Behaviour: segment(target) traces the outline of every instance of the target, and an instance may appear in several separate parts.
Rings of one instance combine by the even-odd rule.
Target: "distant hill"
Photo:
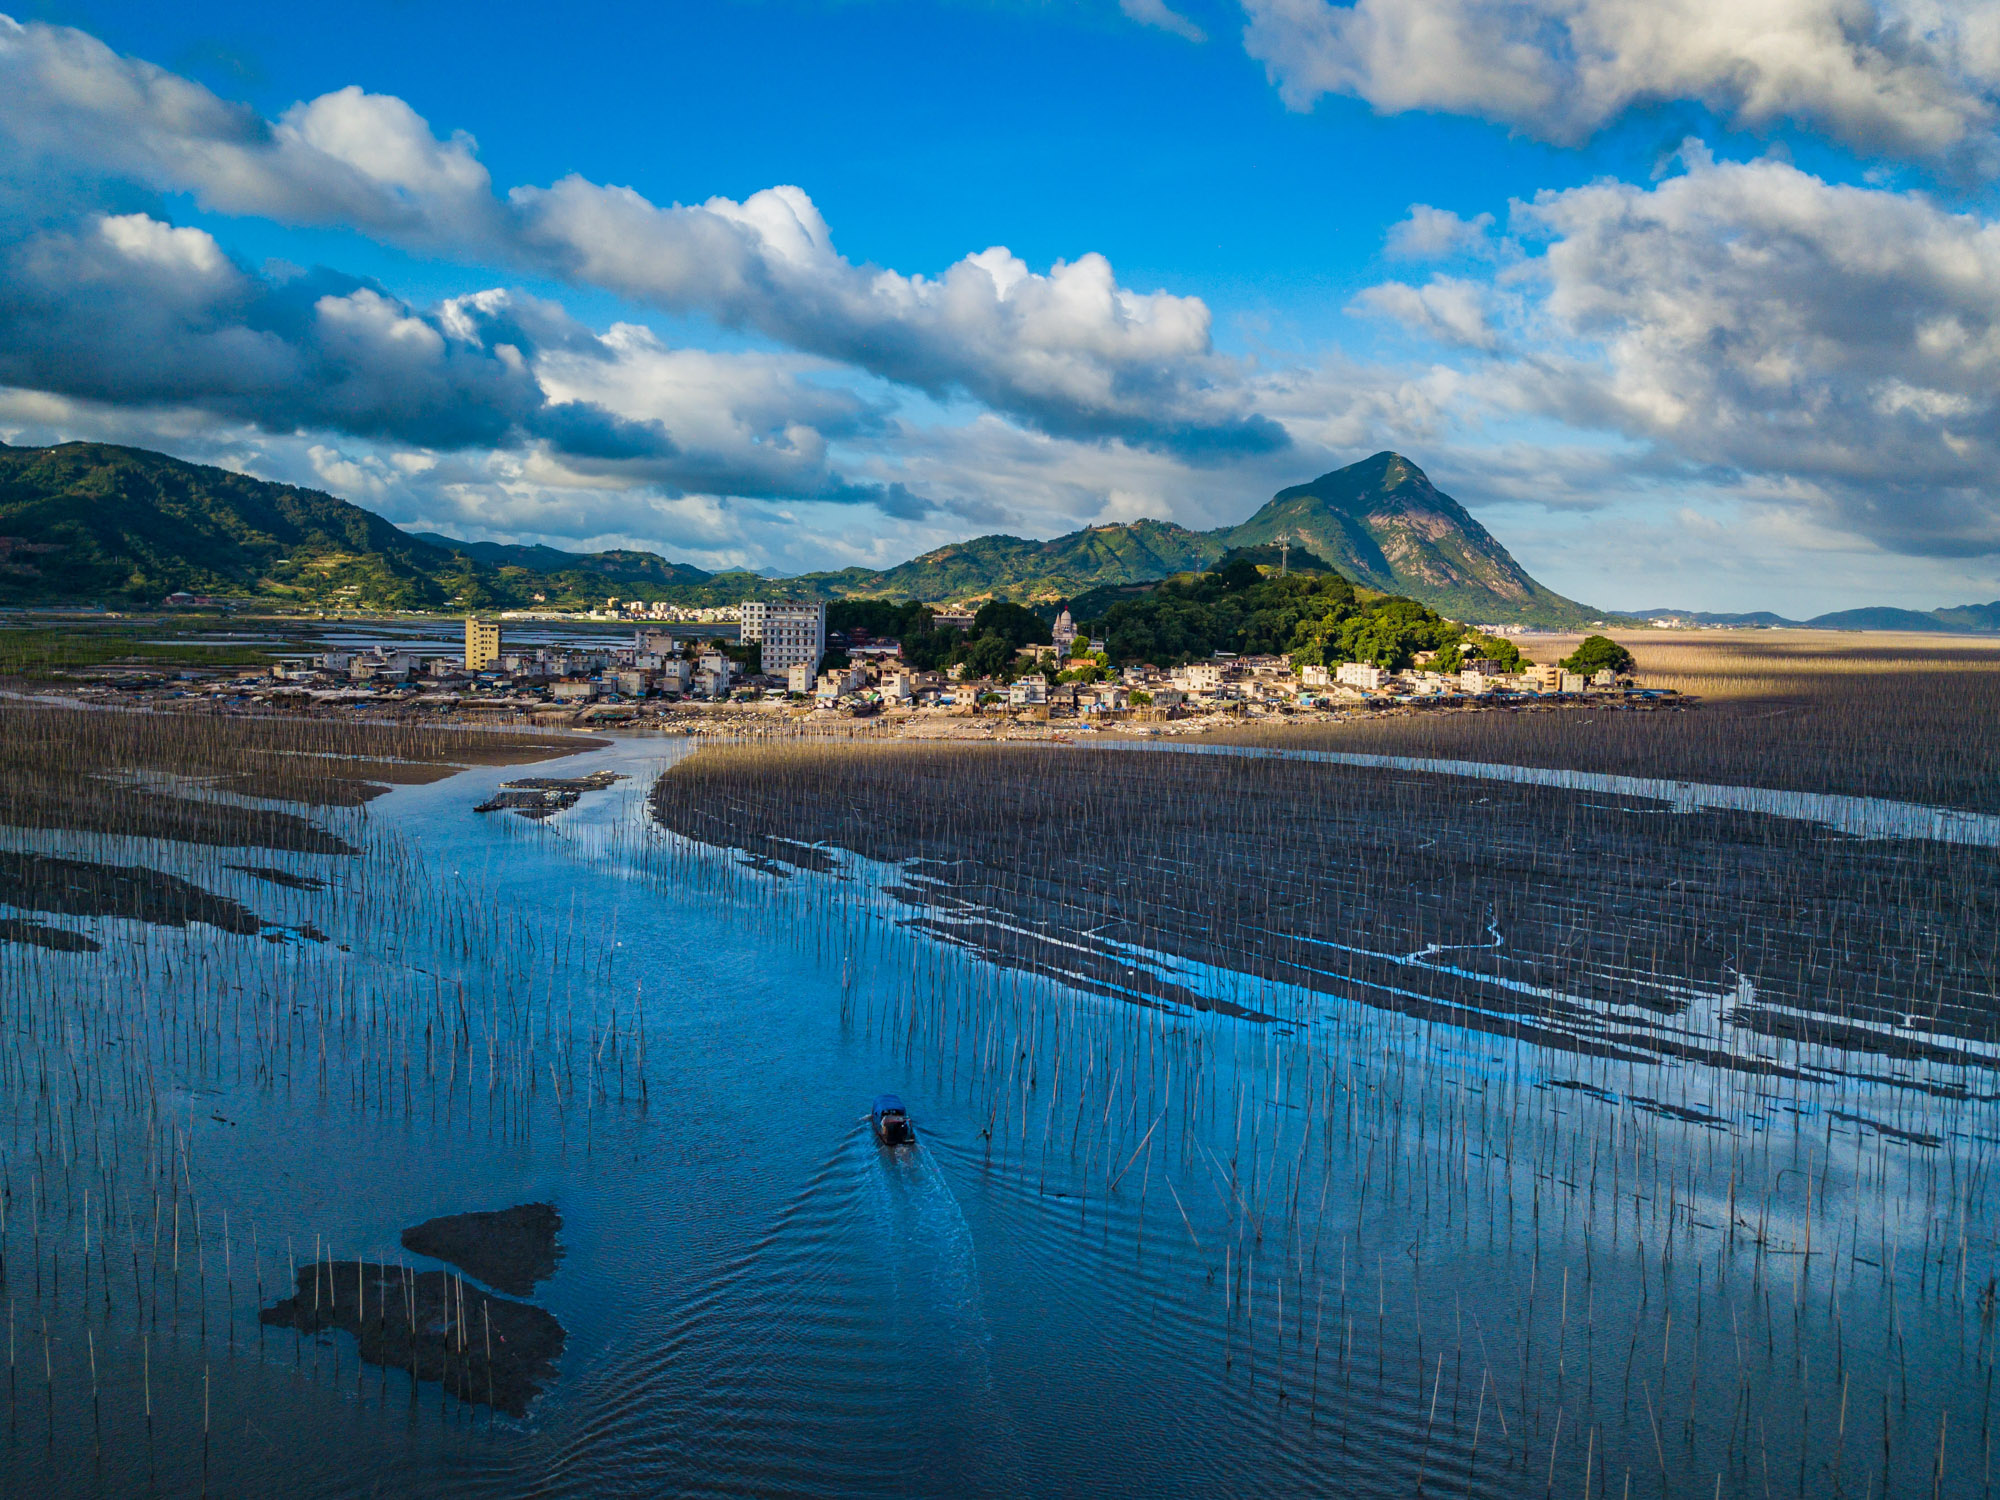
[[[1838,630],[1914,631],[1950,631],[1953,627],[1944,623],[1935,612],[1924,612],[1892,607],[1865,607],[1834,612],[1816,617],[1804,623],[1811,628]]]
[[[869,575],[865,587],[872,591],[927,600],[950,600],[1001,592],[1032,598],[1066,594],[1104,585],[1151,581],[1213,563],[1226,548],[1211,536],[1167,522],[1144,520],[1088,528],[1043,542],[996,534],[942,547],[903,564]],[[820,573],[791,581],[809,586],[831,577]]]
[[[1768,611],[1740,613],[1717,613],[1664,608],[1654,608],[1622,613],[1609,617],[1616,620],[1643,623],[1666,621],[1687,621],[1695,624],[1740,627],[1767,627],[1794,626],[1799,623]]]
[[[1156,519],[1096,526],[1041,542],[997,534],[947,546],[880,573],[808,574],[785,582],[801,592],[877,592],[937,601],[1000,593],[1035,600],[1121,589],[1209,566],[1239,550],[1276,567],[1288,552],[1300,570],[1336,571],[1364,587],[1411,597],[1453,616],[1476,622],[1574,624],[1597,614],[1537,583],[1481,525],[1406,458],[1386,452],[1280,492],[1243,523],[1203,533]]]
[[[1243,524],[1204,533],[1157,519],[1095,526],[1044,541],[995,534],[945,546],[886,570],[854,568],[777,580],[746,572],[715,573],[640,551],[577,552],[402,532],[371,512],[331,495],[115,445],[74,443],[39,449],[0,447],[0,600],[93,599],[152,603],[175,590],[310,605],[378,608],[576,606],[615,596],[707,605],[792,595],[832,599],[883,595],[939,601],[1003,594],[1033,601],[1152,581],[1211,565],[1235,548],[1274,560],[1294,552],[1302,569],[1331,567],[1365,586],[1402,593],[1469,619],[1567,619],[1583,612],[1533,581],[1484,529],[1402,457],[1386,453],[1281,493]]]
[[[1306,483],[1283,490],[1244,523],[1212,534],[1229,547],[1267,545],[1287,538],[1317,554],[1353,582],[1385,592],[1406,595],[1454,617],[1474,622],[1575,623],[1595,613],[1536,582],[1492,535],[1456,501],[1433,486],[1422,470],[1404,456],[1386,451]]]
[[[156,604],[172,591],[318,607],[385,609],[453,608],[486,609],[544,603],[559,606],[601,604],[609,595],[680,598],[698,604],[782,595],[786,587],[749,573],[714,574],[641,551],[578,553],[406,533],[370,511],[323,492],[264,480],[142,449],[103,444],[71,443],[42,448],[0,446],[0,602],[74,601]]]
[[[440,549],[459,552],[495,569],[512,567],[538,575],[555,575],[573,572],[588,573],[613,583],[647,583],[669,586],[706,583],[716,575],[686,563],[672,563],[654,553],[624,550],[589,553],[573,553],[546,546],[527,546],[489,542],[464,542],[433,533],[409,533]]]
[[[1685,620],[1698,625],[1803,628],[1828,630],[1917,632],[1967,634],[2000,632],[2000,600],[1989,604],[1948,607],[1925,611],[1891,607],[1863,607],[1836,611],[1801,620],[1766,612],[1739,614],[1660,609],[1645,610],[1617,617],[1638,621]]]
[[[1157,519],[1095,526],[1044,541],[995,534],[949,545],[885,570],[850,568],[778,579],[741,570],[716,573],[641,551],[575,552],[403,532],[370,511],[325,493],[114,444],[72,443],[43,448],[0,446],[0,604],[76,601],[156,603],[173,590],[316,607],[470,609],[601,604],[611,596],[696,605],[732,604],[745,599],[893,597],[938,601],[997,596],[1105,607],[1173,574],[1206,568],[1233,552],[1300,571],[1334,570],[1363,587],[1407,596],[1465,621],[1573,625],[1595,613],[1537,584],[1481,525],[1406,458],[1387,452],[1281,491],[1243,523],[1203,533]],[[1935,610],[1851,609],[1802,622],[1767,613],[1723,616],[1661,611],[1700,622],[1966,632],[2000,631],[2000,602]]]
[[[352,598],[378,606],[411,608],[443,603],[470,581],[454,555],[402,532],[377,515],[323,492],[272,483],[138,449],[86,442],[43,448],[0,447],[0,598],[87,598],[156,601],[171,591],[308,599]]]

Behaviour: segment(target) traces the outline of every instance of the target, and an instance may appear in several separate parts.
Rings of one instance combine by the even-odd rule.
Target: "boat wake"
[[[865,1130],[859,1136],[872,1156],[877,1239],[887,1276],[894,1345],[904,1352],[900,1375],[906,1384],[914,1441],[910,1447],[911,1483],[919,1493],[1018,1493],[1010,1481],[1011,1457],[1019,1448],[993,1373],[991,1331],[984,1312],[974,1234],[934,1154],[922,1146],[885,1152]]]

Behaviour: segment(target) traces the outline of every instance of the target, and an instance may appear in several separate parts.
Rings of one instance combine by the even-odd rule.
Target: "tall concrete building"
[[[472,672],[486,671],[497,661],[501,652],[501,631],[498,622],[483,621],[475,617],[468,617],[465,622],[465,643],[464,658],[466,669]]]
[[[785,675],[793,665],[802,664],[815,671],[826,647],[826,605],[822,602],[788,601],[768,603],[746,601],[742,607],[742,641],[762,643],[762,670],[769,675]]]

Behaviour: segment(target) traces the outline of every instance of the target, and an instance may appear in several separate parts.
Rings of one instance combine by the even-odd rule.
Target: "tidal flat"
[[[9,782],[43,789],[0,821],[0,847],[22,868],[146,869],[225,906],[7,902],[0,915],[97,946],[0,941],[0,1251],[11,1340],[0,1480],[30,1494],[745,1494],[1974,1495],[1988,1492],[1995,1303],[1996,851],[1922,838],[1859,838],[1810,820],[1375,766],[1058,745],[745,744],[228,720],[209,744],[198,720],[9,706],[10,731],[55,753],[17,758]],[[527,1385],[509,1385],[474,1337],[506,1302],[522,1328],[560,1328]],[[1654,775],[1700,714],[1641,716],[1659,738],[1621,752],[1579,740],[1578,768]],[[537,774],[591,787],[542,820],[476,814],[533,757]],[[1944,775],[1902,770],[1820,788],[1983,811]],[[515,1204],[560,1233],[560,1250],[478,1260],[489,1213]],[[1547,765],[1508,740],[1521,716],[1488,715],[1451,758]],[[881,1091],[901,1094],[920,1132],[915,1151],[876,1146],[865,1113]],[[2000,764],[1976,723],[1939,764],[1970,787]],[[1794,787],[1813,777],[1738,763],[1741,784]],[[244,785],[274,755],[311,773]],[[464,770],[372,775],[370,763]]]

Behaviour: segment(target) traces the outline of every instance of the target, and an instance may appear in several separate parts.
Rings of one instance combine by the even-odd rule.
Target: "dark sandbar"
[[[412,1252],[448,1262],[481,1281],[513,1296],[531,1295],[536,1283],[553,1275],[562,1252],[556,1237],[563,1221],[551,1203],[529,1203],[495,1211],[473,1212],[434,1218],[402,1232],[402,1244]]]

